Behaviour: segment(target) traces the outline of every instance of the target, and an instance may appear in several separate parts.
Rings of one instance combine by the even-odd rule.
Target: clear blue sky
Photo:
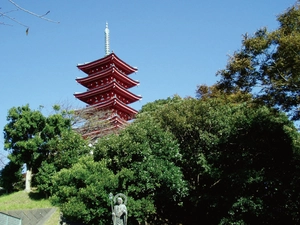
[[[51,112],[51,106],[58,103],[72,105],[75,109],[85,105],[73,97],[73,93],[86,91],[83,87],[76,83],[75,78],[86,75],[77,69],[76,64],[93,61],[104,56],[104,36],[105,22],[109,24],[111,49],[122,59],[130,65],[138,67],[138,73],[131,75],[132,78],[140,81],[140,86],[130,89],[136,94],[141,94],[144,99],[130,106],[138,110],[146,103],[159,99],[163,99],[177,94],[183,97],[190,96],[195,97],[196,86],[200,84],[211,85],[217,81],[216,71],[225,67],[229,55],[240,48],[243,33],[253,34],[258,28],[266,26],[272,31],[278,27],[276,16],[294,4],[297,0],[217,0],[211,1],[189,0],[118,0],[114,1],[94,0],[50,0],[31,1],[13,0],[19,5],[31,11],[41,15],[50,10],[47,18],[61,22],[59,24],[48,22],[27,14],[21,11],[11,12],[7,15],[30,27],[28,37],[25,33],[26,28],[4,17],[0,17],[0,28],[0,78],[0,100],[1,104],[0,117],[0,125],[1,131],[6,123],[7,112],[11,107],[24,105],[28,103],[32,109],[38,109],[39,105],[43,105],[45,114]],[[7,0],[2,0],[0,4],[0,12],[4,13],[17,8]],[[3,147],[3,134],[0,138],[0,154]]]

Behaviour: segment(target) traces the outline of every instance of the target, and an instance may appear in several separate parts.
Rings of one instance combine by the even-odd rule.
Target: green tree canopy
[[[14,107],[9,110],[7,118],[8,124],[5,125],[4,130],[4,135],[5,143],[4,148],[10,152],[9,159],[13,162],[17,164],[21,164],[25,163],[28,169],[31,170],[40,159],[43,155],[41,154],[43,141],[42,136],[42,132],[46,125],[46,119],[39,110],[31,110],[28,105],[20,107]]]
[[[38,169],[38,171],[34,178],[34,183],[37,187],[39,192],[43,193],[47,198],[52,192],[53,184],[52,180],[52,176],[57,172],[64,168],[69,168],[76,163],[77,163],[81,156],[89,155],[91,150],[86,141],[77,133],[72,130],[64,130],[59,137],[54,137],[48,140],[44,147],[47,151],[47,158],[43,161]]]
[[[120,183],[119,191],[124,192],[134,200],[131,206],[130,211],[132,217],[140,222],[145,221],[150,221],[155,219],[167,219],[170,223],[178,218],[174,212],[181,202],[182,197],[187,194],[186,184],[183,179],[182,172],[177,165],[181,159],[177,142],[171,134],[160,128],[159,124],[155,123],[150,116],[145,115],[139,117],[131,124],[123,130],[117,135],[110,135],[105,138],[99,139],[94,152],[94,156],[96,161],[108,158],[107,167],[115,173],[119,173],[124,167],[133,173],[133,177],[124,177]],[[154,224],[164,223],[166,222],[156,220]],[[155,205],[156,211],[152,210]]]
[[[112,221],[111,218],[110,204],[108,194],[118,186],[118,178],[111,170],[107,169],[105,160],[95,162],[91,156],[84,156],[76,163],[68,169],[63,169],[57,173],[55,173],[52,179],[53,185],[53,194],[51,198],[52,203],[59,206],[67,220],[76,222],[80,221],[86,224],[95,224],[104,225],[108,224]]]
[[[53,162],[53,157],[57,157],[57,164],[65,164],[69,165],[72,161],[72,157],[66,158],[68,154],[71,155],[70,151],[66,151],[68,148],[73,151],[78,151],[79,148],[73,149],[74,146],[82,145],[80,136],[74,133],[71,128],[71,119],[64,114],[60,112],[58,106],[54,106],[56,113],[45,117],[40,110],[31,110],[28,104],[21,107],[14,107],[9,110],[7,118],[8,123],[4,127],[5,150],[9,151],[9,160],[17,165],[26,164],[27,169],[31,173],[36,173],[42,162],[46,160]],[[63,147],[64,143],[61,142],[62,139],[68,140],[68,147]],[[31,181],[31,174],[30,177],[25,176],[27,180]],[[78,157],[78,153],[74,155]]]
[[[0,172],[0,187],[1,187],[6,191],[4,192],[9,193],[13,191],[22,189],[24,185],[23,186],[22,177],[22,165],[19,165],[14,163],[10,161],[9,163],[4,166],[4,167]]]
[[[263,221],[270,224],[279,222],[293,224],[297,224],[299,219],[297,208],[300,204],[298,191],[300,186],[298,182],[299,172],[299,134],[291,121],[284,115],[273,111],[263,106],[256,106],[251,103],[242,103],[226,101],[222,98],[213,97],[198,100],[190,98],[172,101],[172,99],[149,112],[142,109],[142,113],[151,114],[160,124],[164,130],[168,130],[174,134],[180,146],[180,151],[182,158],[180,165],[184,174],[184,179],[189,183],[189,195],[183,202],[183,207],[181,212],[183,224],[199,224],[199,219],[210,222],[206,224],[259,224]],[[151,108],[155,108],[154,104]]]
[[[121,192],[128,196],[129,224],[155,220],[155,224],[165,223],[167,218],[169,222],[177,220],[173,210],[180,208],[181,200],[187,193],[186,185],[180,168],[176,165],[181,159],[177,142],[171,133],[163,131],[158,124],[153,121],[151,117],[145,115],[140,117],[117,134],[111,134],[97,140],[97,142],[93,147],[93,155],[83,157],[68,169],[65,168],[56,173],[53,164],[45,164],[41,167],[40,174],[41,180],[47,180],[47,172],[52,173],[52,186],[49,190],[50,182],[41,182],[45,186],[41,187],[52,193],[51,201],[60,206],[65,217],[70,220],[83,222],[87,224],[108,224],[111,220],[110,204],[108,201],[108,194],[111,192],[115,194]]]
[[[253,36],[246,34],[242,42],[242,46],[241,50],[237,51],[231,56],[225,69],[219,71],[217,74],[221,76],[221,80],[218,83],[218,88],[227,92],[231,92],[242,91],[247,93],[252,92],[257,101],[290,113],[293,119],[300,119],[299,106],[300,100],[299,98],[300,90],[300,13],[299,2],[277,17],[279,24],[279,29],[269,32],[266,27],[259,29]]]

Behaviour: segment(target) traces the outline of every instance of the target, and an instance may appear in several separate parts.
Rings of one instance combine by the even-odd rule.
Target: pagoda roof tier
[[[87,91],[88,92],[78,93],[74,94],[75,97],[86,103],[90,105],[98,104],[98,102],[106,102],[109,97],[109,99],[116,98],[127,104],[129,104],[141,99],[141,96],[136,95],[132,93],[124,88],[114,80],[108,84],[107,85],[98,87]]]
[[[107,101],[96,104],[91,106],[92,107],[98,108],[101,109],[113,109],[114,113],[116,113],[116,110],[123,113],[123,114],[127,114],[129,116],[128,119],[128,120],[133,119],[133,118],[138,112],[138,111],[128,106],[118,99],[116,98],[112,98]],[[121,114],[119,113],[118,113],[119,115]]]
[[[127,75],[137,71],[137,68],[133,67],[126,63],[124,61],[117,57],[115,53],[112,53],[100,59],[87,63],[79,65],[77,67],[84,72],[89,75],[90,75],[103,69],[105,69],[111,65],[112,64],[116,65],[116,67]]]
[[[96,87],[101,85],[101,84],[105,83],[107,77],[107,80],[116,79],[116,81],[126,88],[130,88],[135,86],[139,84],[139,82],[134,80],[130,78],[119,70],[115,65],[112,65],[108,68],[97,72],[91,76],[89,76],[82,78],[77,78],[76,81],[82,85],[88,88]]]

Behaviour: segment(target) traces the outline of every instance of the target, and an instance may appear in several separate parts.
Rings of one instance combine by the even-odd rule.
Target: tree
[[[7,118],[8,124],[4,128],[4,136],[5,142],[4,149],[10,151],[8,158],[14,163],[19,165],[25,163],[27,168],[26,183],[26,190],[30,192],[30,186],[31,176],[32,172],[36,165],[38,161],[41,161],[42,154],[41,154],[41,147],[43,143],[43,140],[41,136],[41,132],[46,124],[46,119],[40,111],[36,110],[32,111],[28,105],[20,107],[14,107],[9,110]]]
[[[167,220],[169,224],[175,224],[176,216],[174,216],[174,210],[180,208],[181,198],[187,194],[186,184],[183,179],[182,173],[176,163],[182,158],[178,151],[178,144],[171,134],[162,130],[151,118],[146,115],[137,119],[131,124],[117,134],[111,134],[99,139],[94,145],[93,155],[94,159],[85,157],[81,159],[69,169],[63,169],[54,175],[53,181],[54,184],[52,201],[61,206],[63,214],[70,220],[75,220],[91,224],[108,224],[111,220],[110,205],[108,201],[108,194],[111,192],[115,194],[121,192],[128,196],[129,218],[128,224],[133,224],[138,222],[151,221],[155,220],[155,224],[165,224]]]
[[[83,157],[69,169],[63,169],[54,175],[52,179],[53,185],[53,193],[51,200],[54,205],[58,205],[63,213],[63,215],[68,221],[81,222],[88,224],[103,225],[111,223],[111,217],[110,204],[108,194],[112,191],[114,191],[118,184],[118,175],[114,175],[113,172],[107,169],[105,159],[96,163],[90,155]]]
[[[207,100],[214,98],[225,101],[224,102],[224,104],[229,103],[238,103],[249,102],[253,102],[253,98],[251,94],[250,93],[246,93],[239,91],[237,91],[233,93],[225,93],[221,90],[217,88],[219,87],[216,85],[209,86],[205,85],[198,85],[197,88],[196,93],[196,97],[197,99],[201,99],[202,101]]]
[[[5,166],[0,172],[0,187],[2,187],[6,192],[7,193],[17,190],[23,186],[22,179],[22,165],[15,164],[14,162],[9,162],[9,163],[5,165]]]
[[[54,165],[53,163],[48,163],[47,161],[43,161],[38,169],[38,171],[34,178],[34,180],[33,182],[37,188],[38,192],[42,194],[47,198],[50,196],[53,190],[53,176],[56,174],[57,170]]]
[[[215,96],[211,98],[170,100],[156,107],[151,103],[150,111],[141,110],[141,114],[151,114],[164,130],[170,131],[176,138],[179,144],[182,159],[179,163],[184,175],[184,180],[188,181],[189,194],[183,201],[183,207],[181,212],[183,224],[199,224],[199,218],[210,224],[270,224],[278,223],[299,224],[298,208],[300,204],[298,178],[300,174],[299,166],[299,134],[291,121],[284,115],[273,111],[264,106],[254,105],[250,102],[224,101],[224,97]]]
[[[26,164],[27,171],[26,178],[26,190],[30,191],[32,173],[36,173],[38,168],[44,160],[50,157],[54,154],[56,154],[55,150],[48,148],[48,144],[54,139],[57,140],[61,137],[63,133],[71,130],[71,122],[61,114],[57,113],[45,118],[40,110],[31,110],[28,105],[20,107],[14,107],[9,110],[7,118],[8,124],[5,125],[4,130],[4,135],[5,143],[4,148],[10,153],[8,157],[12,162],[19,165]]]
[[[111,135],[98,140],[98,142],[95,146],[94,156],[96,161],[104,159],[109,159],[106,166],[116,174],[125,168],[133,173],[133,177],[120,177],[118,190],[125,193],[133,199],[130,206],[130,211],[131,221],[134,219],[140,222],[149,222],[154,221],[155,224],[174,224],[178,219],[175,211],[180,209],[181,200],[187,193],[186,183],[183,179],[182,170],[176,165],[181,159],[181,155],[178,148],[178,143],[170,133],[160,128],[159,124],[153,121],[151,116],[144,115],[138,117],[133,123],[128,126],[117,135]],[[155,206],[155,211],[152,210]]]
[[[40,193],[44,194],[47,198],[51,195],[53,187],[53,176],[62,169],[66,169],[70,168],[77,163],[81,156],[85,156],[90,154],[91,150],[87,143],[79,134],[72,130],[66,130],[68,131],[63,131],[59,137],[55,137],[48,141],[44,147],[47,149],[47,158],[43,161],[38,169],[38,171],[34,178],[34,183]]]
[[[254,98],[259,102],[289,113],[297,121],[300,117],[299,105],[300,101],[299,97],[300,91],[300,29],[300,14],[299,1],[294,6],[290,8],[285,12],[279,15],[277,19],[280,25],[278,29],[270,32],[265,28],[261,28],[252,36],[245,34],[242,42],[242,46],[241,50],[237,51],[231,56],[225,69],[218,71],[218,75],[222,77],[218,84],[218,88],[229,93],[240,91],[247,93],[253,93]]]

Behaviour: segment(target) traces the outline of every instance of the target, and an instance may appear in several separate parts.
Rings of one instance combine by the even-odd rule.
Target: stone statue
[[[112,215],[113,225],[127,225],[127,208],[125,204],[126,204],[127,199],[125,195],[120,193],[114,197],[114,203],[116,203],[113,208],[112,213]],[[124,204],[123,201],[122,196],[125,200]],[[117,199],[117,203],[116,201]]]

